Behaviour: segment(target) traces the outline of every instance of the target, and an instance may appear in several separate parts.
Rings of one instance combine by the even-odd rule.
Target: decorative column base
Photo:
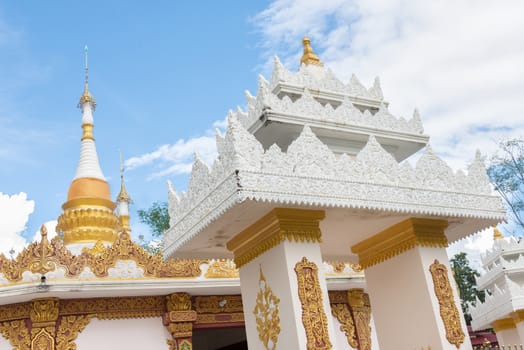
[[[447,240],[444,232],[448,222],[441,220],[419,219],[412,218],[395,225],[352,247],[352,251],[359,255],[360,264],[365,268],[366,283],[370,297],[380,349],[425,349],[429,347],[433,350],[471,349],[471,345],[460,306],[460,302],[449,267],[449,263],[446,252]]]
[[[324,277],[318,273],[322,262],[319,243],[321,238],[319,223],[324,217],[324,211],[276,208],[229,241],[226,247],[234,253],[236,263],[240,270],[240,280],[249,350],[295,349],[300,350],[327,350],[335,348],[334,331],[331,317],[327,317],[330,313],[329,299]]]

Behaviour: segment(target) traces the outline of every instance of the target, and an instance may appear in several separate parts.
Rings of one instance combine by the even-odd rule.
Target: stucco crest
[[[308,119],[339,123],[345,125],[357,125],[414,134],[423,134],[423,129],[419,113],[415,111],[413,117],[408,121],[403,118],[398,118],[392,115],[383,101],[383,95],[379,80],[377,77],[372,87],[368,89],[353,74],[347,85],[342,82],[328,69],[321,69],[303,64],[297,73],[292,73],[285,68],[279,60],[275,57],[275,64],[270,83],[263,76],[259,77],[258,91],[256,98],[246,91],[247,108],[245,112],[240,109],[233,113],[246,129],[256,122],[265,111],[278,114],[295,115]],[[367,110],[363,112],[354,106],[349,97],[365,99],[381,105],[379,109],[374,115]],[[321,102],[311,95],[311,91],[322,92],[328,95],[334,94],[342,98],[341,103],[334,104]],[[279,97],[275,93],[282,84],[293,87],[298,95],[292,98],[285,94]]]
[[[194,172],[203,172],[199,175],[192,173],[189,194],[179,197],[171,186],[169,200],[171,226],[164,238],[165,246],[179,246],[188,240],[234,205],[246,200],[253,200],[300,205],[333,206],[374,209],[426,215],[445,215],[471,217],[503,218],[503,209],[500,199],[491,194],[491,190],[480,155],[477,156],[470,167],[467,175],[462,172],[455,172],[428,147],[414,168],[407,161],[400,164],[371,136],[363,149],[353,158],[346,155],[336,156],[313,132],[307,125],[297,139],[292,142],[287,151],[283,153],[275,144],[265,151],[260,143],[239,122],[234,115],[230,113],[228,126],[225,136],[217,134],[218,157],[208,174],[202,164],[195,165]],[[191,192],[197,188],[198,197]]]

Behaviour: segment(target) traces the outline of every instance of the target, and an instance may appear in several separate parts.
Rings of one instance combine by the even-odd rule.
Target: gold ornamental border
[[[164,261],[160,254],[152,255],[130,239],[130,233],[122,232],[112,246],[90,251],[86,250],[79,255],[73,255],[57,236],[50,241],[47,238],[47,230],[42,225],[40,242],[34,242],[29,245],[13,259],[9,259],[0,253],[0,272],[9,282],[18,282],[22,280],[22,272],[27,271],[44,274],[62,267],[65,271],[66,277],[77,277],[85,268],[89,268],[95,276],[100,278],[108,276],[108,270],[115,267],[118,260],[132,260],[143,269],[145,277],[168,278],[188,278],[199,277],[201,273],[200,265],[209,260],[175,259]]]
[[[429,269],[431,273],[434,285],[434,291],[438,300],[439,304],[441,318],[444,324],[446,332],[446,338],[450,344],[454,344],[459,349],[461,344],[464,342],[465,335],[462,328],[460,316],[458,309],[456,305],[449,279],[447,267],[436,259]]]
[[[234,262],[238,268],[248,263],[257,257],[286,240],[292,242],[321,242],[321,232],[319,226],[320,221],[325,218],[325,212],[321,210],[310,210],[286,208],[275,208],[248,228],[238,234],[227,242],[227,249],[234,253]]]
[[[329,338],[327,317],[324,310],[323,303],[322,292],[318,277],[318,268],[314,262],[311,262],[305,257],[295,265],[295,270],[298,282],[298,291],[299,297],[302,307],[302,321],[306,334],[308,350],[328,350],[333,348]]]
[[[447,220],[442,220],[415,218],[410,218],[392,226],[385,230],[351,247],[351,251],[359,256],[359,264],[364,269],[380,263],[403,253],[417,246],[428,247],[439,247],[444,248],[448,246],[448,240],[444,233],[448,225]]]

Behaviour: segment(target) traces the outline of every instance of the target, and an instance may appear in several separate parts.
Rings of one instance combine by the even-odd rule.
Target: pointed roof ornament
[[[311,46],[311,42],[309,38],[310,37],[304,36],[303,41],[302,39],[303,48],[304,48],[302,57],[300,62],[305,64],[307,65],[312,64],[320,66],[323,66],[323,64],[320,60],[318,56],[314,53],[313,49]]]
[[[497,226],[493,226],[493,236],[494,240],[500,239],[504,238],[504,236],[500,231]]]
[[[88,46],[86,45],[84,49],[85,57],[85,84],[83,93],[81,96],[77,108],[81,108],[83,104],[87,103],[91,104],[93,109],[96,109],[96,102],[94,98],[89,91],[88,86]]]
[[[122,154],[120,151],[120,169],[121,187],[120,191],[117,197],[117,202],[121,202],[132,203],[132,200],[125,187],[124,176],[124,168],[122,158]]]

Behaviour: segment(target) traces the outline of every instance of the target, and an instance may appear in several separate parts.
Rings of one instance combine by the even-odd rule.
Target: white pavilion
[[[303,38],[304,52],[298,72],[290,72],[277,60],[270,82],[261,77],[256,97],[247,93],[247,111],[230,112],[226,134],[216,133],[218,156],[211,168],[196,156],[187,192],[180,194],[170,185],[168,192],[170,227],[164,236],[163,256],[150,254],[130,239],[129,210],[130,197],[123,183],[114,203],[98,160],[93,129],[96,103],[87,82],[80,100],[82,130],[80,159],[57,225],[58,236],[49,241],[44,227],[41,231],[41,241],[32,243],[15,258],[0,258],[0,349],[38,350],[85,349],[174,349],[179,350],[374,349],[471,349],[445,249],[448,244],[504,220],[502,201],[492,193],[479,153],[466,172],[453,172],[430,148],[417,111],[409,121],[391,115],[377,79],[371,88],[364,87],[355,76],[346,85],[325,68],[311,47],[310,40]],[[423,148],[423,154],[414,167],[404,160]]]
[[[517,240],[514,236],[504,237],[496,227],[494,233],[494,242],[491,249],[481,255],[481,259],[484,271],[477,280],[478,288],[486,291],[484,303],[477,299],[475,306],[471,306],[472,326],[476,330],[480,329],[493,328],[500,343],[507,344],[524,344],[524,240]]]

